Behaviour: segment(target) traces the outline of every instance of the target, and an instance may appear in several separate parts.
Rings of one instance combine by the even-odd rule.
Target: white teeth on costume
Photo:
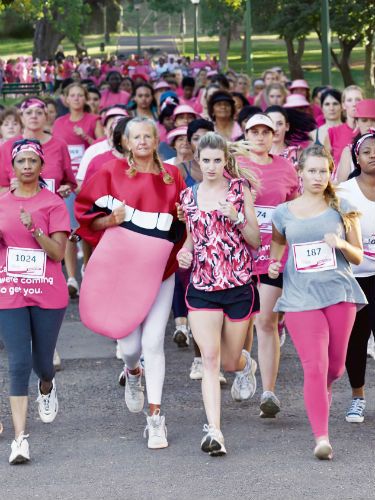
[[[157,229],[161,231],[169,231],[173,221],[173,217],[170,213],[148,212],[142,211],[135,209],[129,205],[125,205],[125,222],[130,222],[139,227],[145,229]],[[109,195],[106,195],[95,201],[95,205],[101,208],[107,208],[112,211],[122,205],[122,202]]]

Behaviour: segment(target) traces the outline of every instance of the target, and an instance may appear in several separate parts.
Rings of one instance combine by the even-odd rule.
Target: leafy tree
[[[222,67],[227,66],[227,56],[232,36],[234,32],[236,32],[239,24],[243,24],[245,8],[245,2],[242,0],[203,0],[201,3],[201,14],[202,24],[209,35],[219,35],[219,56]]]

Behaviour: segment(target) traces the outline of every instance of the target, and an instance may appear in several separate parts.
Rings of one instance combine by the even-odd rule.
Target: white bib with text
[[[46,261],[46,253],[40,249],[33,249],[13,247],[8,247],[6,259],[6,264],[7,274],[11,276],[34,278],[45,277]]]
[[[331,270],[337,268],[336,255],[335,249],[330,247],[328,244],[323,241],[317,241],[308,243],[292,244],[295,268],[298,272],[313,272]]]
[[[271,206],[262,206],[254,205],[255,210],[258,223],[260,232],[263,233],[272,233],[272,217],[275,207]]]

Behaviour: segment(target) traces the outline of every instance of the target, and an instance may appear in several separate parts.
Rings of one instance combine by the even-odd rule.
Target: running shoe
[[[203,376],[202,365],[202,359],[199,357],[195,357],[191,366],[190,373],[190,379],[195,380],[201,380]],[[219,375],[219,380],[221,384],[225,384],[228,382],[227,381],[224,374],[222,370],[220,370]]]
[[[187,347],[188,347],[190,342],[189,329],[186,325],[181,325],[177,326],[173,334],[173,340],[180,348]]]
[[[281,348],[284,344],[286,339],[286,334],[285,321],[283,318],[282,320],[278,322],[278,330],[280,346]]]
[[[257,369],[257,365],[256,361],[251,358],[249,353],[245,350],[242,350],[243,354],[245,355],[247,360],[245,368],[241,371],[235,372],[235,377],[231,389],[231,396],[234,401],[244,401],[249,399],[253,397],[256,391],[257,384],[256,381],[255,373]]]
[[[375,342],[373,333],[372,332],[368,341],[367,348],[367,356],[373,358],[375,361]]]
[[[203,375],[202,368],[202,359],[199,357],[194,357],[193,363],[192,363],[190,371],[190,379],[195,380],[201,380]]]
[[[67,284],[70,298],[77,298],[79,295],[79,286],[77,280],[73,277],[69,277],[67,281]]]
[[[276,414],[280,411],[281,405],[280,407],[280,402],[272,391],[264,391],[261,397],[260,410],[261,410],[260,415],[261,418],[275,418]]]
[[[205,424],[203,428],[203,432],[206,433],[201,442],[201,451],[208,453],[212,456],[220,456],[226,454],[226,450],[224,442],[224,438],[222,432],[213,425],[211,424]]]
[[[332,448],[328,440],[327,439],[323,439],[318,442],[318,443],[314,449],[314,456],[320,460],[331,460],[333,457],[333,453]]]
[[[125,376],[125,401],[128,408],[130,412],[137,413],[142,411],[144,406],[144,388],[142,385],[142,375],[140,371],[139,375],[131,375],[127,369]]]
[[[364,415],[366,404],[365,398],[361,398],[357,397],[352,399],[352,402],[346,414],[345,418],[347,422],[352,423],[362,423],[364,420]]]
[[[55,348],[53,358],[53,365],[56,371],[60,371],[62,367],[61,366],[61,359],[59,354],[57,350]]]
[[[17,438],[11,444],[11,453],[9,458],[9,462],[11,465],[25,463],[30,461],[30,456],[29,445],[27,439],[30,436],[21,432]]]
[[[40,381],[38,381],[38,396],[37,400],[38,406],[38,410],[40,418],[44,423],[52,423],[54,420],[58,412],[58,401],[56,389],[55,378],[52,381],[52,387],[49,393],[45,395],[41,393],[40,388]]]
[[[160,411],[159,409],[154,412],[152,416],[147,416],[147,423],[146,427],[144,431],[144,437],[146,438],[148,432],[148,448],[153,449],[159,449],[168,447],[167,434],[167,430],[165,422],[165,417],[160,415]]]

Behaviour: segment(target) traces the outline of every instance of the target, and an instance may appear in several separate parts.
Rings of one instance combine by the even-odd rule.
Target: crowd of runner
[[[175,321],[173,339],[179,347],[194,346],[190,378],[201,381],[206,420],[201,449],[213,456],[227,454],[221,427],[220,383],[226,383],[225,372],[235,372],[231,393],[234,402],[253,398],[258,387],[255,375],[259,363],[261,385],[259,407],[260,418],[274,418],[283,408],[277,394],[280,349],[289,331],[303,367],[305,406],[315,440],[314,456],[329,460],[333,455],[328,428],[333,383],[347,370],[352,393],[345,418],[348,423],[361,423],[365,417],[365,376],[368,351],[375,358],[373,335],[375,324],[375,99],[365,99],[361,88],[352,84],[341,92],[328,86],[310,89],[306,80],[288,81],[281,68],[271,68],[252,83],[247,75],[221,71],[216,59],[160,57],[157,62],[132,56],[125,60],[65,57],[61,49],[53,61],[9,60],[1,66],[3,82],[45,82],[46,95],[25,97],[19,104],[3,109],[0,116],[0,336],[9,357],[10,403],[15,433],[8,462],[15,464],[31,460],[26,431],[30,370],[38,375],[38,412],[43,423],[52,423],[58,411],[55,371],[59,361],[55,346],[69,299],[78,299],[82,322],[95,332],[117,341],[117,355],[125,363],[118,382],[125,387],[125,403],[130,412],[141,412],[144,407],[144,376],[149,408],[146,424],[149,449],[168,447],[165,417],[161,409],[165,372],[164,335],[171,310]],[[257,362],[251,348],[255,332],[258,340]]]

